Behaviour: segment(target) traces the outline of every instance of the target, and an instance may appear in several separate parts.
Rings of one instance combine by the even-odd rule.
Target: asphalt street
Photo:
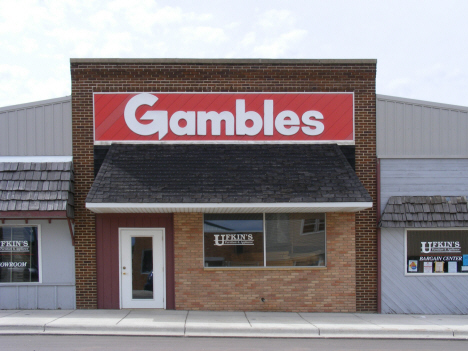
[[[244,338],[198,338],[176,337],[149,337],[101,336],[24,335],[1,335],[0,340],[0,351],[7,351],[85,351],[108,350],[116,351],[153,350],[216,351],[220,350],[231,351],[237,350],[250,351],[258,351],[262,350],[269,351],[303,351],[307,350],[336,351],[364,351],[368,350],[395,351],[440,351],[444,350],[457,351],[466,351],[468,347],[468,341],[456,340],[412,340],[390,339],[304,339]]]

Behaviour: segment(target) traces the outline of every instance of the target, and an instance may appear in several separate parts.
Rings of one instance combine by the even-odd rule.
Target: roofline
[[[185,58],[70,58],[70,63],[113,63],[118,64],[145,63],[168,64],[377,64],[377,59],[207,59]]]
[[[1,107],[0,108],[0,112],[4,112],[14,110],[24,109],[25,108],[41,106],[54,104],[56,103],[71,102],[71,97],[70,95],[62,97],[49,99],[26,103]]]
[[[66,219],[68,218],[66,210],[60,210],[46,211],[36,210],[32,211],[26,210],[16,210],[14,211],[0,211],[0,220],[10,220],[19,219],[17,220],[25,219],[29,220],[36,219]]]
[[[416,105],[420,105],[430,107],[435,107],[443,109],[454,110],[468,112],[468,106],[464,106],[447,104],[434,102],[423,100],[412,99],[392,96],[384,95],[380,94],[376,94],[376,100],[382,100],[395,102],[399,102]]]
[[[73,162],[73,156],[0,156],[0,163],[45,163],[66,162]]]
[[[268,213],[279,212],[283,213],[302,212],[355,212],[373,207],[371,202],[357,202],[299,203],[87,203],[85,207],[95,213],[163,213],[186,212],[221,213],[260,213],[264,212]]]

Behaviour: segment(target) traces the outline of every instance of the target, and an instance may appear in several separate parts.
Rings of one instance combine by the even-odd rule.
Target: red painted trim
[[[70,219],[68,217],[67,220],[68,224],[71,237],[73,247],[74,245],[75,247],[75,242],[73,230],[72,224]]]
[[[8,219],[8,218],[21,219],[49,219],[60,218],[67,219],[67,211],[0,211],[0,217]]]
[[[381,313],[381,230],[379,226],[380,219],[381,215],[381,188],[380,159],[377,159],[377,171],[376,169],[377,175],[377,295],[377,313]]]
[[[119,228],[133,227],[134,228],[165,228],[166,258],[166,309],[175,309],[175,280],[173,218],[172,214],[96,214],[96,239],[97,305],[99,309],[120,309],[120,293],[119,240]]]

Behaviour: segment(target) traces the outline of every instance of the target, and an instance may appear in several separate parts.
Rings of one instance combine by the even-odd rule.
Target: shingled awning
[[[86,199],[86,207],[95,213],[130,212],[154,213],[191,212],[220,213],[251,212],[353,212],[372,207],[372,200],[337,145],[280,144],[112,144]]]
[[[466,196],[451,197],[439,196],[394,196],[389,198],[388,202],[381,217],[379,226],[386,228],[430,228],[453,227],[468,227],[468,209]]]
[[[0,162],[0,219],[7,219],[16,218],[20,219],[37,218],[45,218],[49,219],[60,218],[74,218],[74,175],[72,162]]]

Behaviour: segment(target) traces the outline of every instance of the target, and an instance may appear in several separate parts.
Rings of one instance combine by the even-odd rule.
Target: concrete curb
[[[198,312],[151,310],[137,310],[45,311],[37,310],[35,311],[18,311],[12,312],[0,311],[0,335],[12,334],[49,335],[104,335],[194,337],[232,337],[255,338],[352,338],[375,339],[456,339],[468,340],[468,316],[426,316],[359,314],[312,314],[261,312]]]

